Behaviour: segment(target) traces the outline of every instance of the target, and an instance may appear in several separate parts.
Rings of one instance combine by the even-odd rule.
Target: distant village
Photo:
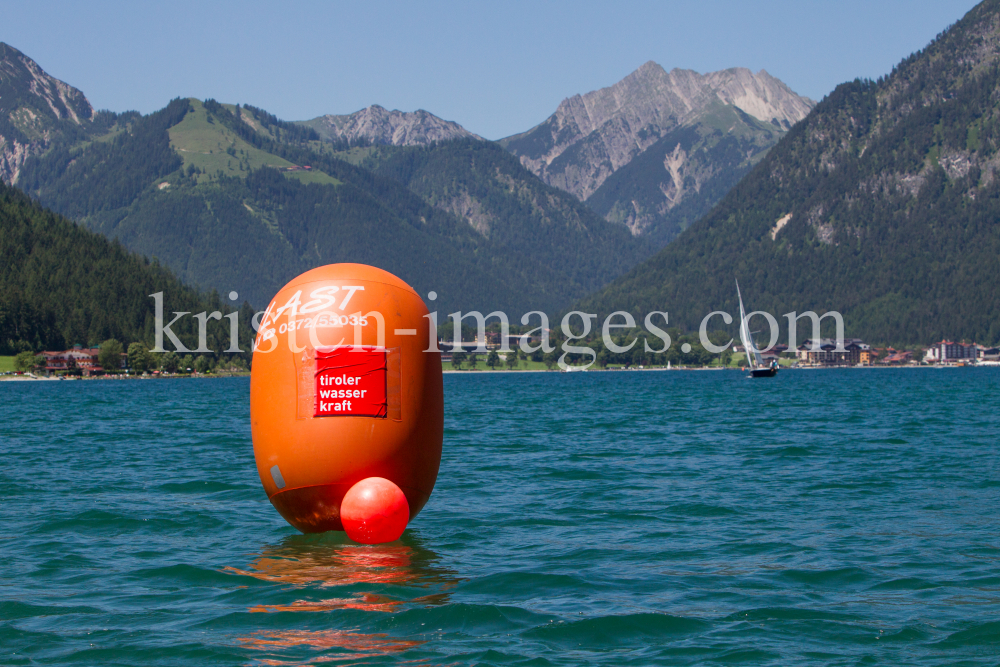
[[[1000,348],[945,340],[932,344],[925,349],[922,358],[916,357],[913,351],[898,351],[891,347],[875,348],[858,339],[844,339],[842,349],[838,351],[835,339],[822,338],[817,346],[810,340],[796,347],[795,356],[801,366],[861,366],[922,364],[931,365],[969,365],[973,364],[1000,365]],[[761,356],[774,358],[787,350],[787,346],[778,346]]]
[[[812,340],[807,340],[792,350],[781,344],[762,352],[763,361],[795,359],[791,366],[802,367],[848,367],[922,365],[965,366],[969,365],[1000,366],[1000,348],[946,340],[929,345],[920,357],[911,350],[896,350],[891,347],[879,348],[873,347],[856,338],[844,339],[843,349],[838,350],[835,339],[823,338],[815,346]],[[108,373],[99,363],[100,347],[86,347],[77,344],[71,349],[60,351],[46,351],[40,354],[45,360],[44,373],[49,376],[65,374],[88,376],[103,375]],[[438,340],[444,363],[450,362],[455,351],[471,352],[482,345],[489,351],[500,351],[505,343],[510,350],[517,350],[522,340],[532,346],[538,346],[540,336],[508,335],[505,341],[499,332],[487,331],[485,341],[465,341],[458,350],[450,341]],[[128,371],[127,355],[122,352],[120,367],[114,370],[113,375]],[[734,345],[733,352],[743,354],[743,348]]]
[[[874,347],[857,338],[845,338],[841,349],[837,350],[837,341],[832,338],[821,338],[816,345],[811,338],[789,350],[788,345],[780,344],[761,352],[764,362],[769,363],[773,360],[794,359],[793,367],[858,367],[920,365],[1000,365],[1000,347],[942,340],[925,348],[922,355],[912,350],[897,350],[891,347],[880,348]],[[458,349],[451,341],[439,340],[438,347],[442,350],[443,361],[450,362],[454,351],[471,352],[477,348],[485,347],[487,351],[500,351],[504,342],[511,351],[517,349],[523,339],[531,346],[537,346],[540,341],[540,336],[508,335],[504,341],[500,332],[487,330],[485,341],[464,341]],[[739,345],[733,345],[733,352],[742,354],[745,350]]]

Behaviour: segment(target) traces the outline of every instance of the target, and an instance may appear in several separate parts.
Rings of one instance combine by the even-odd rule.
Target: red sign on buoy
[[[316,364],[315,379],[315,417],[340,416],[359,416],[385,418],[387,413],[386,384],[387,365],[385,348],[366,346],[340,346],[331,348],[316,348],[315,353]]]

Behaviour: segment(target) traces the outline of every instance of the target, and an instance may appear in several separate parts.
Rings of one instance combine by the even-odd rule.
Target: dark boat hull
[[[764,377],[774,377],[777,372],[777,368],[767,368],[765,369],[757,369],[751,371],[751,377],[757,378]]]

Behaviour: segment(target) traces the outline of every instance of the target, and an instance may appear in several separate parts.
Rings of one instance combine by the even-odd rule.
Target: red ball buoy
[[[356,542],[364,544],[378,544],[398,540],[406,528],[409,517],[409,506],[405,495],[399,487],[388,479],[377,477],[371,477],[362,480],[351,487],[344,496],[340,509],[340,519],[349,538]]]

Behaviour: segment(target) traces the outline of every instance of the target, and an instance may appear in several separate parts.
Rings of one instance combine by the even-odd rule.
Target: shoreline
[[[545,373],[607,372],[667,372],[682,371],[686,372],[731,371],[746,373],[746,370],[735,367],[656,367],[652,368],[603,368],[574,369],[566,371],[561,369],[489,370],[442,370],[443,374],[486,374]],[[968,368],[983,368],[1000,367],[1000,365],[984,365],[980,364],[967,366],[947,365],[911,365],[859,366],[813,366],[781,367],[779,371],[866,370],[886,370],[923,369],[942,370]]]
[[[562,373],[645,372],[710,372],[733,371],[745,374],[746,370],[734,367],[656,367],[652,368],[603,368],[575,369],[571,370],[553,369],[494,370],[442,369],[442,374],[469,375]],[[116,381],[196,379],[217,379],[241,377],[250,377],[250,372],[220,375],[216,374],[145,376],[52,377],[43,377],[28,375],[0,376],[0,382]],[[987,368],[1000,367],[1000,364],[976,364],[967,366],[947,365],[916,365],[910,364],[894,366],[815,366],[781,367],[779,371],[873,370],[909,370],[920,369],[937,370]]]
[[[43,377],[28,375],[0,376],[0,382],[20,382],[25,381],[29,382],[40,381],[44,382],[55,381],[119,381],[152,380],[199,379],[218,379],[236,377],[250,377],[250,372],[243,373],[223,374],[172,375],[146,376],[127,375],[84,377],[79,376],[67,377]]]

